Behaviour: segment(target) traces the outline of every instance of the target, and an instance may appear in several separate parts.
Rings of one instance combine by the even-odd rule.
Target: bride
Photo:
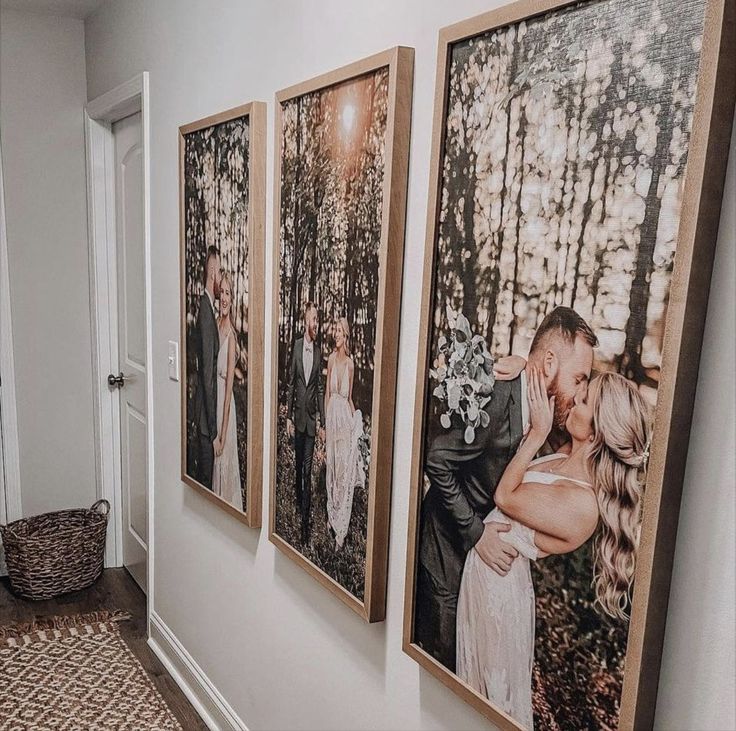
[[[340,317],[334,321],[335,348],[328,358],[325,400],[326,428],[326,477],[328,525],[333,533],[337,548],[341,548],[348,531],[355,487],[363,485],[365,476],[359,449],[359,440],[363,433],[362,413],[354,408],[352,397],[354,366],[349,347],[350,329],[346,318]]]
[[[553,424],[554,398],[548,400],[542,375],[533,369],[529,379],[528,395],[531,429],[498,484],[495,496],[496,507],[484,520],[507,523],[511,528],[504,536],[520,554],[503,578],[484,563],[473,548],[467,556],[462,576],[457,615],[457,653],[459,677],[526,728],[533,728],[532,669],[534,654],[535,602],[529,561],[577,550],[601,525],[595,548],[594,585],[597,605],[610,617],[626,617],[637,549],[641,490],[639,479],[649,439],[649,411],[642,396],[630,381],[615,373],[603,373],[591,381],[586,398],[576,399],[565,424],[572,441],[568,452],[534,458],[546,441]]]
[[[236,414],[233,393],[234,376],[238,353],[234,329],[231,318],[232,302],[232,280],[229,273],[223,272],[220,287],[218,330],[220,346],[217,361],[217,410],[218,436],[214,443],[215,458],[213,473],[213,491],[239,510],[243,511],[243,505],[237,439]]]

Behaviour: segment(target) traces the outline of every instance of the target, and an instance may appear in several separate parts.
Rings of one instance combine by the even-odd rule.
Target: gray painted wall
[[[56,509],[91,505],[95,498],[85,166],[83,108],[86,101],[86,81],[83,20],[45,16],[4,9],[0,11],[0,131],[3,155],[19,442],[22,507],[25,516]]]

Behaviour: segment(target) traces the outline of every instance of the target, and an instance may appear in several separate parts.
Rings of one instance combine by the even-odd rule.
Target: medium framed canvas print
[[[254,102],[180,127],[180,189],[182,394],[182,480],[250,526],[260,527],[262,479],[265,171],[266,103]]]
[[[395,392],[413,66],[413,49],[397,47],[285,90],[276,95],[276,142],[274,232],[274,277],[270,532],[271,541],[367,621],[378,621],[384,618]]]
[[[677,515],[734,105],[733,48],[724,42],[734,22],[734,3],[721,0],[592,0],[578,3],[520,2],[442,30],[440,37],[414,437],[403,649],[501,728],[585,729],[651,728]]]

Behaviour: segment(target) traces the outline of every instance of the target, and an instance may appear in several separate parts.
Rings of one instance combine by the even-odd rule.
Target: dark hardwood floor
[[[192,706],[147,644],[146,623],[146,597],[124,568],[105,570],[99,580],[87,589],[46,601],[32,602],[21,599],[12,594],[7,577],[0,579],[0,625],[30,621],[37,618],[59,615],[69,615],[100,610],[122,610],[132,614],[132,620],[119,623],[120,631],[126,642],[147,672],[170,708],[186,731],[203,729],[207,728]]]

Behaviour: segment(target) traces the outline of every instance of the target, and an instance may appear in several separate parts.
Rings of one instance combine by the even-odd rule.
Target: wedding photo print
[[[184,373],[182,380],[183,421],[182,440],[183,480],[213,498],[247,523],[257,527],[260,519],[260,486],[250,495],[249,486],[260,483],[261,459],[251,446],[262,442],[258,431],[262,420],[258,408],[248,402],[258,391],[262,371],[258,354],[262,347],[262,292],[256,280],[262,279],[263,215],[260,205],[263,189],[262,181],[254,191],[253,182],[264,170],[265,156],[254,139],[254,129],[263,129],[266,112],[258,102],[187,125],[180,129],[181,179],[182,291],[182,333]]]
[[[571,5],[509,24],[459,27],[437,75],[445,97],[435,144],[438,148],[436,213],[428,285],[417,430],[418,454],[407,588],[405,650],[503,728],[618,729],[649,454],[662,372],[663,349],[703,41],[706,0],[601,0]]]
[[[280,196],[278,253],[277,376],[274,422],[275,452],[271,526],[271,539],[356,611],[373,622],[384,611],[381,584],[385,584],[387,512],[390,475],[395,364],[399,322],[385,319],[386,306],[400,298],[400,292],[384,282],[387,263],[401,270],[407,151],[392,144],[398,126],[408,135],[408,102],[401,116],[393,112],[397,94],[408,95],[406,49],[394,49],[338,74],[330,84],[319,80],[283,94],[280,103]],[[401,239],[388,240],[389,218],[399,216]],[[391,169],[403,169],[403,184],[391,186]],[[370,513],[377,506],[385,506],[377,516]],[[377,471],[383,476],[376,493]],[[383,454],[377,467],[376,449]],[[371,582],[370,567],[377,573]],[[388,317],[396,318],[397,306]]]

